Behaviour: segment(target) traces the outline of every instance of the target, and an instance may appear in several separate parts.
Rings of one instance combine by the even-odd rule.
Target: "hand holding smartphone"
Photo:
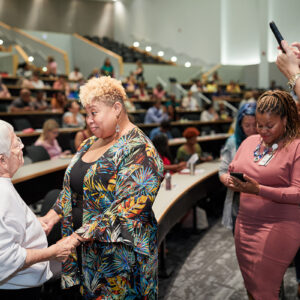
[[[234,172],[230,172],[230,176],[232,176],[238,179],[243,182],[247,182],[246,181],[244,178],[244,174],[242,173]]]
[[[273,21],[269,23],[271,29],[280,47],[283,52],[284,54],[285,52],[281,44],[281,42],[283,39],[283,38],[276,25],[274,21]]]

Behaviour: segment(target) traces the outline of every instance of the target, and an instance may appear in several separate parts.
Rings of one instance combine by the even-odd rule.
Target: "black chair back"
[[[13,119],[14,130],[15,129],[17,131],[21,131],[28,128],[32,128],[32,126],[29,121],[28,119],[22,118],[16,118],[18,119]]]
[[[47,151],[44,147],[40,146],[37,146],[33,145],[31,146],[27,146],[25,147],[27,155],[32,161],[33,163],[36,162],[45,160],[49,160],[50,158],[50,157]]]

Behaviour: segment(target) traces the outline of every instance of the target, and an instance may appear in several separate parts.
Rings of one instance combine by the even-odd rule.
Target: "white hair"
[[[2,120],[0,120],[0,154],[5,154],[8,158],[10,154],[11,142],[12,142],[11,137],[11,133],[14,132],[14,129],[12,125]]]

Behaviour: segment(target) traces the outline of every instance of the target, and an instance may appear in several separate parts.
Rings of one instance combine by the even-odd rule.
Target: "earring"
[[[118,135],[120,131],[120,127],[119,124],[117,124],[115,130]]]

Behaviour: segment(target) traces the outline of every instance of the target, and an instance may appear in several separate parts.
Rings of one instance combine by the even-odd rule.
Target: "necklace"
[[[254,162],[258,162],[261,159],[271,151],[270,156],[272,157],[277,149],[278,149],[278,144],[276,143],[273,144],[271,148],[269,147],[265,149],[264,150],[262,154],[260,154],[260,148],[262,144],[262,140],[258,145],[254,151]]]

